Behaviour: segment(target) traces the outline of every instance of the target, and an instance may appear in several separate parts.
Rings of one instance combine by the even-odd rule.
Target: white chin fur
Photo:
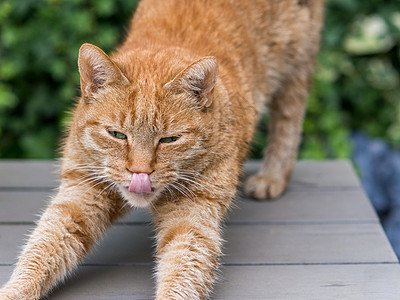
[[[155,200],[157,192],[153,192],[149,194],[138,194],[131,192],[130,192],[125,188],[120,188],[120,191],[122,195],[128,202],[132,207],[143,208],[144,208],[148,207],[153,200]]]

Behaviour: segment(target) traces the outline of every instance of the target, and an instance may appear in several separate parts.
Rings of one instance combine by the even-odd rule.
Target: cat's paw
[[[30,292],[28,296],[28,294],[23,292],[23,289],[18,289],[13,287],[7,286],[6,286],[0,289],[0,300],[34,300],[39,298],[32,295],[31,294]]]
[[[11,293],[4,288],[0,289],[0,300],[11,300],[16,299],[18,298],[13,298],[13,293]]]
[[[247,182],[245,184],[245,192],[247,196],[261,200],[262,199],[271,199],[277,197],[282,194],[286,187],[287,181],[283,177],[271,175],[257,174],[248,178]]]

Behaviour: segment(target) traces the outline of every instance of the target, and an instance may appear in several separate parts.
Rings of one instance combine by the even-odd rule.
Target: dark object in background
[[[357,132],[351,135],[351,140],[354,146],[353,153],[353,159],[360,171],[361,175],[361,181],[363,186],[378,214],[388,237],[398,257],[400,257],[400,153],[390,148],[388,144],[380,139],[372,139],[363,133]]]

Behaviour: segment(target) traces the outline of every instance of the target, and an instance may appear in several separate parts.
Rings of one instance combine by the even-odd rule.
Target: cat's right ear
[[[173,93],[185,93],[197,107],[206,108],[210,107],[212,103],[211,93],[213,90],[217,81],[218,73],[218,63],[216,57],[205,57],[194,62],[182,71],[171,81],[165,84],[165,88]]]
[[[92,98],[98,90],[109,84],[116,83],[123,84],[121,85],[129,84],[129,81],[118,67],[101,49],[91,44],[85,43],[80,47],[78,61],[80,76],[80,80],[82,96],[88,99]]]

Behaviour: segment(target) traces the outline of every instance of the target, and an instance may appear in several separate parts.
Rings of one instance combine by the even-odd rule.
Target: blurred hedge
[[[76,63],[79,46],[84,42],[91,42],[110,52],[122,39],[132,13],[138,1],[128,0],[2,0],[0,4],[0,158],[49,158],[57,156],[57,145],[68,117],[67,111],[78,95],[79,77]],[[351,150],[347,135],[354,130],[361,129],[374,136],[381,136],[396,146],[400,146],[400,89],[399,84],[400,62],[400,1],[378,0],[372,1],[350,0],[328,0],[321,52],[318,59],[314,83],[304,127],[304,136],[300,154],[301,158],[349,157]],[[259,157],[264,143],[265,131],[256,135],[252,156]],[[262,123],[268,122],[266,117]]]
[[[315,73],[313,89],[308,104],[308,108],[304,126],[303,142],[301,147],[299,157],[307,159],[340,158],[350,157],[351,151],[351,145],[349,141],[349,135],[352,131],[359,130],[366,131],[369,135],[382,137],[395,146],[400,147],[400,87],[399,83],[400,71],[400,0],[378,0],[373,1],[351,0],[328,0],[326,6],[325,22],[322,38],[321,49]],[[254,150],[254,155],[258,156],[263,145],[262,133],[257,135]]]
[[[77,67],[77,56],[80,45],[85,42],[92,42],[108,52],[122,39],[125,31],[129,25],[129,21],[138,1],[127,0],[86,0],[2,0],[0,6],[0,157],[15,158],[48,158],[57,156],[58,141],[65,126],[65,119],[69,116],[66,112],[79,94],[79,75]]]

